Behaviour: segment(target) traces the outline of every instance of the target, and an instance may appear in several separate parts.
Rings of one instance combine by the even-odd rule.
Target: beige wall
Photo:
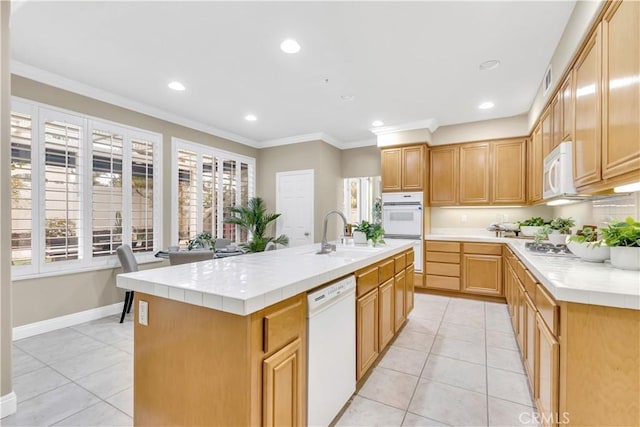
[[[163,142],[163,168],[165,172],[162,177],[163,197],[163,215],[162,234],[165,247],[171,231],[171,217],[170,213],[171,199],[171,137],[176,137],[256,158],[257,149],[152,117],[18,76],[13,75],[11,81],[11,91],[12,95],[96,117],[144,129],[162,134]],[[118,270],[108,269],[83,273],[16,281],[13,286],[14,290],[13,300],[14,326],[18,326],[116,303],[123,301],[123,292],[115,289],[115,275]],[[2,180],[4,186],[9,184],[9,179]],[[9,237],[1,241],[10,242]]]
[[[381,160],[380,149],[376,146],[368,146],[366,147],[362,147],[344,150],[342,152],[342,178],[349,178],[375,176],[381,176]]]
[[[546,96],[545,97],[542,84],[544,75],[540,76],[540,85],[528,114],[528,129],[531,130],[539,117],[550,96],[561,81],[562,76],[568,67],[571,60],[586,37],[586,33],[593,23],[600,10],[603,3],[602,0],[594,0],[592,1],[577,1],[565,29],[550,61],[552,69],[552,84]]]
[[[11,221],[10,210],[10,181],[10,127],[9,123],[10,111],[10,82],[9,59],[10,55],[9,28],[10,2],[1,0],[0,5],[0,398],[12,393],[11,362],[12,336],[10,264]]]
[[[269,210],[275,212],[276,206],[276,173],[288,171],[313,169],[315,182],[314,187],[314,223],[314,241],[319,242],[322,236],[322,224],[326,212],[340,207],[342,203],[342,162],[340,150],[322,141],[313,141],[304,143],[272,147],[259,150],[257,165],[257,173],[256,180],[257,194],[265,200]],[[328,235],[330,239],[337,237],[337,231],[340,226],[339,219],[333,218],[329,222]]]
[[[520,115],[506,118],[452,125],[439,127],[433,134],[432,143],[429,145],[439,145],[464,142],[506,138],[528,135],[527,114]]]

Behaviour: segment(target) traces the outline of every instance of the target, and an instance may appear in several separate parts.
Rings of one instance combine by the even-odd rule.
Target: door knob
[[[310,236],[309,235],[309,232],[305,232],[304,235],[306,237]]]

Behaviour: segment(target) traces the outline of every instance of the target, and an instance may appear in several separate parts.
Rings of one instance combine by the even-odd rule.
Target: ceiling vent
[[[545,73],[543,81],[543,95],[545,96],[547,95],[552,84],[552,70],[551,65],[549,65],[546,72]]]

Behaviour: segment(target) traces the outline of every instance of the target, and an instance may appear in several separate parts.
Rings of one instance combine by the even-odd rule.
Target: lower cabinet
[[[302,407],[304,403],[300,384],[304,384],[299,376],[307,374],[300,371],[299,367],[304,365],[300,359],[305,356],[302,350],[302,341],[298,338],[263,361],[263,426],[267,427],[289,425],[289,426],[302,425],[306,423],[302,416],[304,412]]]
[[[414,304],[414,280],[413,249],[361,269],[355,272],[357,289],[356,310],[356,380],[360,380],[375,362],[379,355],[383,351],[403,325]]]
[[[477,294],[497,296],[503,295],[502,286],[502,257],[494,255],[463,254],[462,263],[462,289],[464,292]]]
[[[394,300],[394,281],[393,277],[378,287],[378,307],[379,329],[379,348],[385,348],[394,336],[395,332],[395,326],[394,311],[395,307]]]
[[[558,409],[559,364],[559,343],[548,328],[541,316],[537,313],[536,318],[535,345],[534,392],[535,400],[542,419],[543,425],[555,425],[554,420],[557,421]]]
[[[356,300],[356,326],[357,338],[356,353],[357,357],[356,372],[357,379],[361,378],[376,360],[379,354],[379,334],[378,329],[379,325],[378,314],[379,316],[378,303],[378,290],[377,288]]]
[[[536,320],[536,309],[534,304],[528,294],[525,293],[525,303],[523,309],[525,310],[524,321],[525,338],[523,352],[524,365],[527,372],[531,390],[535,390],[534,378],[535,370],[535,342]]]

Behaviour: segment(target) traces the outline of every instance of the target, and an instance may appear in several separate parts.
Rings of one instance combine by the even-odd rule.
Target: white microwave
[[[572,141],[566,141],[561,143],[546,156],[544,160],[543,187],[543,199],[546,200],[555,198],[576,196],[577,194],[573,181]]]

